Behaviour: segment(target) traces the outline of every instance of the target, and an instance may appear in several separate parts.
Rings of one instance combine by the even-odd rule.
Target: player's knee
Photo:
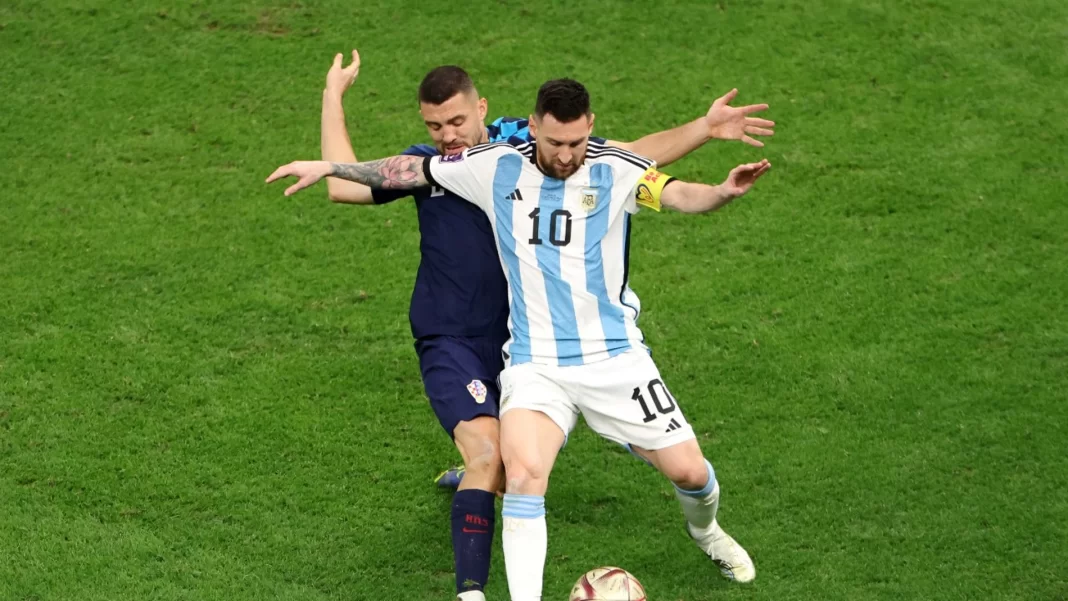
[[[539,490],[543,491],[547,484],[549,473],[549,466],[532,454],[506,454],[504,458],[504,465],[506,477],[506,491],[510,493],[525,494],[539,494]]]
[[[494,437],[487,436],[478,438],[466,449],[465,458],[465,468],[468,473],[489,477],[493,477],[500,473],[503,467],[498,440]]]
[[[667,477],[678,487],[684,490],[699,490],[705,487],[709,480],[710,476],[704,457],[694,460],[687,460],[671,466],[664,470]]]

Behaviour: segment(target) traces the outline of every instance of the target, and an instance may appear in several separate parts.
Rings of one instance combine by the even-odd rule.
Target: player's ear
[[[590,114],[588,118],[588,125],[589,129],[588,134],[592,134],[595,116],[595,114],[591,113]]]
[[[488,113],[488,103],[487,98],[483,97],[478,100],[478,106],[479,118],[480,122],[484,122],[486,117]]]
[[[537,136],[538,122],[535,115],[531,114],[528,119],[528,126],[531,138],[536,140]]]

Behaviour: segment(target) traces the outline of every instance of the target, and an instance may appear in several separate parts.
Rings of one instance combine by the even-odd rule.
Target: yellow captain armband
[[[664,188],[674,178],[657,170],[653,167],[649,167],[644,173],[640,179],[635,189],[635,200],[638,205],[657,211],[661,211],[661,195]]]

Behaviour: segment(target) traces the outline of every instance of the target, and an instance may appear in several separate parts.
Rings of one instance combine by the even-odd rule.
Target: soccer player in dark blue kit
[[[331,201],[354,204],[382,204],[412,195],[415,199],[421,236],[421,259],[413,292],[409,315],[426,394],[442,427],[449,433],[462,457],[464,467],[452,505],[451,516],[457,595],[463,601],[484,601],[483,591],[488,575],[495,520],[494,497],[503,484],[503,465],[500,458],[497,377],[504,367],[501,350],[508,337],[508,292],[489,221],[478,207],[441,189],[377,190],[350,181],[328,178],[328,191]],[[454,155],[483,142],[509,141],[518,144],[528,141],[527,119],[499,118],[486,127],[487,101],[479,96],[470,76],[459,67],[443,66],[430,71],[419,86],[419,109],[434,145],[413,145],[402,153],[416,156]],[[661,166],[680,158],[712,138],[741,140],[755,146],[763,145],[748,135],[772,135],[773,122],[748,115],[766,109],[766,105],[730,107],[736,89],[716,101],[705,116],[674,129],[647,136],[633,143],[607,142],[656,160]],[[322,159],[334,162],[357,162],[345,126],[341,97],[358,75],[359,55],[353,50],[353,63],[343,68],[341,54],[336,55],[327,77],[322,109]]]

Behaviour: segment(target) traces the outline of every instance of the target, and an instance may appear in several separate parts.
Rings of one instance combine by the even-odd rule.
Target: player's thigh
[[[636,445],[632,446],[632,451],[644,459],[671,481],[681,488],[689,490],[695,490],[703,488],[707,483],[709,475],[708,468],[700,446],[696,438],[690,438],[669,446],[654,450],[646,449]]]
[[[416,347],[425,391],[435,414],[443,429],[453,438],[458,424],[484,417],[496,419],[499,412],[498,406],[499,396],[494,367],[489,365],[468,339],[446,336],[417,340]]]
[[[602,436],[618,443],[650,450],[663,449],[694,438],[693,431],[676,400],[667,387],[648,353],[641,350],[632,350],[607,360],[579,368],[585,371],[577,385],[580,391],[578,404],[588,425]]]
[[[532,477],[541,478],[548,476],[559,450],[577,421],[578,411],[571,397],[554,378],[556,367],[531,364],[507,367],[501,374],[501,454],[510,476],[521,471]]]

